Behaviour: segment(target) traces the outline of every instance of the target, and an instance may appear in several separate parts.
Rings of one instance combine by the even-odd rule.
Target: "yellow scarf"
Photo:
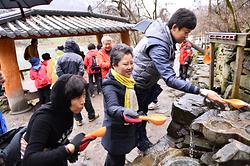
[[[130,108],[134,110],[135,111],[139,110],[138,109],[138,104],[136,95],[134,90],[135,80],[132,78],[130,78],[123,76],[117,72],[115,70],[111,69],[111,72],[115,79],[120,83],[126,87],[125,96],[124,107],[126,108]]]

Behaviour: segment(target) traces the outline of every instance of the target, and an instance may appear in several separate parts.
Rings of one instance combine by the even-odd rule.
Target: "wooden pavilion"
[[[21,14],[16,12],[12,12],[0,15],[0,59],[1,69],[3,72],[6,79],[5,85],[5,89],[11,111],[14,114],[25,112],[30,109],[25,99],[20,77],[16,54],[15,44],[15,40],[38,38],[53,38],[62,37],[79,36],[96,35],[96,41],[100,44],[103,34],[110,33],[120,33],[121,39],[122,42],[130,45],[129,32],[135,24],[130,24],[126,18],[87,12],[69,11],[43,10],[32,10],[25,11],[25,18],[22,18]]]

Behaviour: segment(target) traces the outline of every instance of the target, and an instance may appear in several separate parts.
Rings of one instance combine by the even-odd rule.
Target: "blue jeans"
[[[137,87],[135,87],[138,103],[139,108],[138,113],[143,115],[147,115],[148,111],[148,105],[157,98],[162,91],[162,89],[159,84],[155,84],[155,85],[148,89],[141,89]],[[139,150],[144,151],[148,149],[149,142],[150,142],[147,136],[146,127],[147,122],[145,121],[141,122],[143,123],[138,124],[137,129],[137,143],[138,141],[137,147]]]

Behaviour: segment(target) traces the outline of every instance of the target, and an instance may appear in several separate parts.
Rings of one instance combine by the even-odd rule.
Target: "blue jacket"
[[[137,83],[137,87],[141,89],[148,89],[157,83],[160,78],[164,80],[168,86],[185,92],[197,94],[199,93],[199,87],[195,86],[190,83],[183,80],[177,79],[175,72],[173,68],[173,64],[175,57],[174,43],[169,29],[166,23],[164,23],[159,20],[155,20],[147,29],[144,37],[138,44],[135,48],[133,53],[135,57],[134,58],[134,64],[133,77]]]
[[[125,125],[122,117],[122,113],[124,110],[124,104],[125,90],[126,90],[125,86],[121,84],[117,81],[115,79],[112,75],[110,71],[107,76],[103,81],[102,85],[103,89],[104,101],[104,114],[105,112],[103,126],[107,126],[107,130],[105,135],[102,139],[102,144],[105,149],[110,153],[114,155],[121,155],[129,153],[136,145],[136,126],[131,124]]]

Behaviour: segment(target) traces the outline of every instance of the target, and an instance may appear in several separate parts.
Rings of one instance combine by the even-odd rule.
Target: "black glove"
[[[125,109],[122,114],[124,121],[128,123],[139,123],[143,121],[137,117],[139,116],[137,112],[132,110],[133,109]]]
[[[92,140],[96,139],[96,137],[92,136],[85,136],[85,134],[84,133],[80,133],[76,135],[71,142],[75,147],[75,152],[80,152],[84,150],[85,150],[85,149]]]
[[[71,163],[75,163],[78,159],[78,155],[81,153],[78,152],[73,153],[72,155],[68,156],[67,160]]]

